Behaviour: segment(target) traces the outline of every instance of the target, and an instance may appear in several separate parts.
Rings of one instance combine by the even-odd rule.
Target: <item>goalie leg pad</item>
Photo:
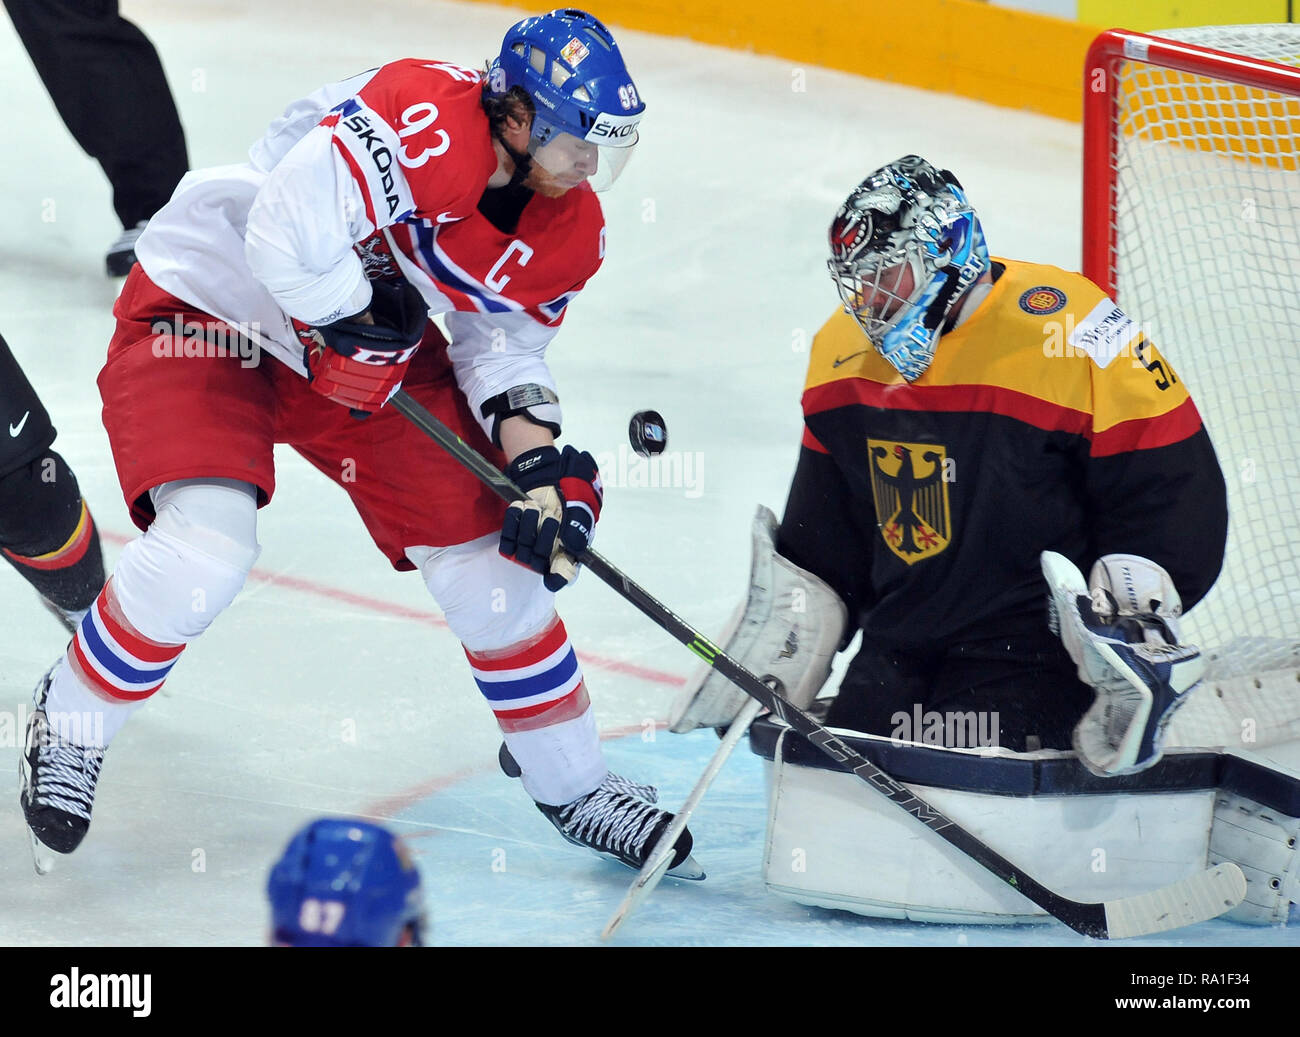
[[[825,682],[848,619],[846,606],[826,583],[777,554],[775,544],[778,522],[770,509],[759,506],[752,525],[753,550],[749,593],[746,602],[737,610],[719,644],[723,651],[760,678],[773,680],[779,693],[801,709],[809,706]],[[680,734],[701,727],[728,727],[750,697],[706,664],[697,670],[675,702],[670,715],[670,730]]]
[[[1241,904],[1223,916],[1240,923],[1262,925],[1286,924],[1291,903],[1300,901],[1300,847],[1296,844],[1300,833],[1300,821],[1234,793],[1220,792],[1216,797],[1209,844],[1209,864],[1229,862],[1238,864],[1247,878],[1247,894]]]

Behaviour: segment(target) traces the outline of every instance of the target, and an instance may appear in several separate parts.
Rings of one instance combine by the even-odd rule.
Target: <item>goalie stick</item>
[[[1129,938],[1165,931],[1211,919],[1239,904],[1246,894],[1246,877],[1234,863],[1221,864],[1150,892],[1103,902],[1079,902],[1053,892],[887,774],[798,707],[792,705],[593,550],[586,549],[578,560],[631,604],[809,742],[981,866],[1066,925],[1083,935],[1101,939]],[[517,486],[402,389],[392,395],[391,405],[509,503],[527,498]]]
[[[661,836],[623,900],[610,918],[601,934],[601,939],[608,940],[613,936],[636,907],[649,897],[667,871],[675,853],[675,844],[704,795],[735,748],[763,707],[757,699],[751,699],[732,722],[705,770],[680,810],[674,815],[674,819]]]

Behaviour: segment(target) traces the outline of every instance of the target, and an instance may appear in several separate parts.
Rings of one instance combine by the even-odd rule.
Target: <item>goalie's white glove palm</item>
[[[1107,555],[1094,565],[1088,585],[1075,565],[1055,552],[1042,552],[1042,568],[1050,590],[1050,621],[1077,666],[1079,678],[1097,691],[1095,700],[1074,731],[1074,746],[1088,769],[1109,777],[1144,770],[1160,760],[1166,724],[1199,682],[1205,669],[1198,648],[1178,641],[1179,596],[1166,572],[1154,562],[1132,555]]]

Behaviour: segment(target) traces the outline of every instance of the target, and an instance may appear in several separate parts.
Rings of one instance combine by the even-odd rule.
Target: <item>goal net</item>
[[[1167,357],[1192,394],[1215,446],[1228,488],[1230,530],[1224,568],[1214,588],[1183,622],[1187,639],[1201,646],[1211,666],[1206,682],[1175,720],[1178,741],[1187,745],[1211,735],[1196,729],[1201,714],[1240,716],[1242,695],[1253,696],[1244,708],[1259,723],[1300,738],[1300,632],[1300,25],[1251,25],[1174,30],[1150,35],[1117,31],[1103,34],[1092,46],[1085,74],[1084,175],[1084,273],[1110,292]]]

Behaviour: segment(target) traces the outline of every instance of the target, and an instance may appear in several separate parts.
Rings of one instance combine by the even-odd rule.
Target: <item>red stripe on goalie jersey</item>
[[[1103,457],[1172,445],[1189,438],[1202,428],[1202,420],[1190,396],[1171,411],[1156,416],[1123,422],[1091,435],[1091,457]]]
[[[820,443],[812,433],[805,425],[802,437],[801,446],[817,453],[825,455],[829,455],[829,450]]]
[[[1193,436],[1202,426],[1200,415],[1190,397],[1166,413],[1118,423],[1108,429],[1093,432],[1089,414],[1026,394],[995,386],[946,386],[886,385],[862,379],[846,379],[810,388],[804,395],[805,414],[813,414],[856,403],[874,407],[924,412],[987,413],[1008,417],[1046,431],[1064,431],[1090,440],[1090,456],[1101,457],[1171,445]]]
[[[1063,431],[1088,438],[1091,434],[1091,416],[1085,412],[1044,400],[1032,395],[1001,387],[984,385],[928,386],[878,383],[858,378],[848,378],[812,387],[803,393],[804,414],[810,415],[852,404],[906,411],[956,413],[984,413],[1001,415],[1047,431]]]
[[[382,66],[359,92],[320,122],[334,131],[333,144],[348,166],[364,200],[367,216],[376,230],[413,215],[444,223],[463,219],[472,213],[497,163],[487,120],[480,103],[481,83],[477,73],[452,64],[408,59]]]

